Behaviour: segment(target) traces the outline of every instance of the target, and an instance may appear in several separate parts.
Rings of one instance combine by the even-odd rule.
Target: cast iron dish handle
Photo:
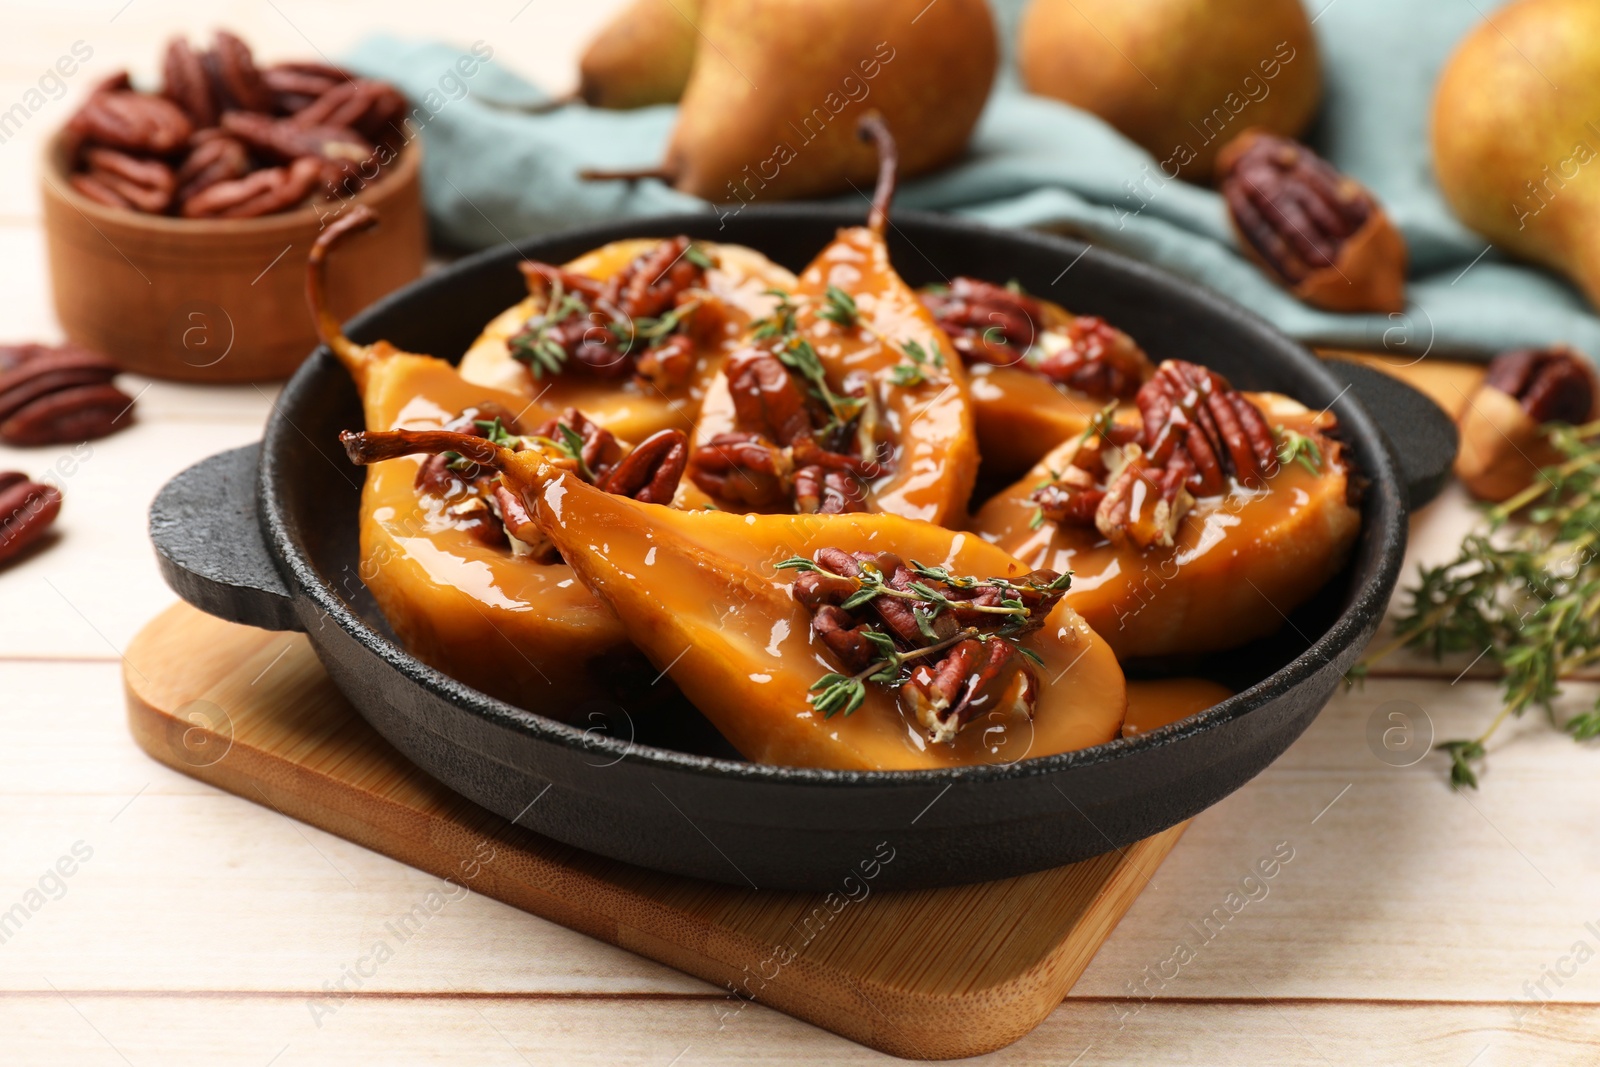
[[[1407,494],[1408,510],[1415,511],[1434,499],[1449,480],[1459,444],[1458,430],[1448,415],[1426,395],[1388,374],[1356,362],[1340,359],[1324,359],[1325,370],[1345,384],[1382,429],[1401,474]]]
[[[256,443],[212,456],[180,473],[164,486],[150,508],[150,531],[164,579],[182,599],[219,618],[272,630],[302,630],[290,593],[265,546],[259,523],[256,493],[260,444]]]

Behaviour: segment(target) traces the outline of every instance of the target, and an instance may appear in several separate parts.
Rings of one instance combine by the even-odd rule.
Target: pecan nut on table
[[[1557,425],[1581,426],[1600,415],[1600,388],[1589,360],[1566,346],[1504,352],[1492,360],[1484,379],[1457,418],[1461,444],[1454,470],[1468,490],[1483,500],[1502,501],[1522,491],[1538,477],[1540,469],[1567,459],[1551,441],[1551,431]]]
[[[1397,312],[1404,307],[1407,252],[1404,240],[1371,192],[1302,144],[1258,130],[1248,130],[1224,147],[1216,161],[1219,186],[1245,251],[1267,274],[1305,303],[1331,311]]]
[[[73,343],[55,347],[34,344],[0,345],[0,442],[18,447],[77,442],[109,435],[131,423],[134,400],[111,384],[119,369],[112,361]]]
[[[163,64],[163,84],[159,94],[135,91],[125,71],[100,82],[67,125],[64,139],[71,184],[81,194],[104,205],[151,214],[172,214],[187,218],[249,218],[285,211],[305,203],[319,186],[327,196],[346,196],[371,179],[406,139],[402,123],[408,107],[406,99],[387,83],[357,78],[335,67],[299,62],[258,69],[247,44],[231,33],[218,31],[209,50],[198,51],[181,37],[169,42]]]

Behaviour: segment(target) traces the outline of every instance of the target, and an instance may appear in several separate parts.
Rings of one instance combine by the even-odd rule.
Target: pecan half
[[[250,48],[243,40],[225,30],[217,30],[214,36],[212,47],[203,55],[202,60],[211,82],[219,110],[234,109],[267,113],[274,109],[274,98],[254,63]]]
[[[83,143],[154,155],[166,155],[182,147],[192,134],[193,125],[185,113],[169,100],[125,90],[93,93],[68,123],[69,134]]]
[[[210,77],[200,54],[193,49],[184,37],[175,37],[168,44],[163,61],[163,83],[162,94],[185,112],[197,129],[215,126],[219,112]]]
[[[304,107],[294,112],[288,120],[291,124],[305,128],[327,127],[352,129],[374,143],[384,142],[392,144],[404,139],[404,131],[399,125],[409,106],[405,97],[390,84],[368,79],[346,79],[328,89]]]
[[[73,175],[75,188],[104,203],[108,202],[104,194],[108,193],[117,201],[114,205],[154,214],[163,213],[173,199],[176,183],[173,171],[164,162],[139,158],[114,149],[93,146],[85,151],[84,157],[89,169],[87,175]],[[88,188],[97,184],[99,189]]]
[[[1042,329],[1043,309],[1039,302],[1024,293],[974,278],[962,276],[952,279],[947,290],[925,289],[918,296],[949,335],[953,346],[969,362],[981,362],[1004,366],[1018,363],[1035,342]]]
[[[1282,285],[1307,304],[1334,311],[1399,311],[1404,307],[1405,242],[1370,191],[1298,142],[1257,130],[1247,130],[1220,151],[1216,165],[1220,189],[1246,252]]]
[[[61,494],[55,487],[32,482],[19,472],[0,472],[0,563],[11,559],[44,536],[57,517],[61,506]]]
[[[1586,360],[1567,346],[1557,346],[1547,349],[1527,349],[1501,353],[1490,363],[1483,385],[1497,389],[1515,399],[1535,423],[1562,422],[1576,425],[1588,421],[1595,407],[1596,385],[1594,374]]]
[[[374,147],[353,130],[344,127],[296,125],[292,119],[275,119],[265,115],[231,110],[222,115],[221,128],[264,156],[288,163],[308,156],[335,164],[367,162],[373,155]]]
[[[199,193],[221,182],[236,180],[243,177],[250,171],[251,163],[248,153],[241,141],[219,133],[195,145],[180,167],[176,175],[178,190],[175,197],[180,206]]]
[[[946,290],[924,289],[919,296],[951,338],[953,345],[966,361],[1028,368],[1055,382],[1097,399],[1130,399],[1153,369],[1149,359],[1129,335],[1094,316],[1071,316],[1061,323],[1036,299],[1012,287],[1003,287],[969,277],[956,277]]]
[[[642,441],[595,484],[606,492],[628,497],[645,503],[670,504],[686,467],[688,455],[687,435],[680,429],[663,429]]]
[[[331,89],[353,79],[349,73],[340,68],[322,63],[306,62],[281,62],[261,70],[263,81],[274,96],[277,110],[291,115],[308,106]]]
[[[28,346],[25,354],[0,375],[0,442],[21,446],[76,442],[104,436],[130,423],[133,400],[110,384],[119,368],[99,355],[71,344],[58,347]]]
[[[1278,470],[1278,459],[1272,432],[1260,410],[1212,369],[1184,361],[1166,360],[1138,392],[1136,402],[1142,416],[1144,452],[1153,466],[1164,468],[1175,462],[1185,473],[1187,487],[1198,497],[1222,493],[1230,476],[1246,487],[1258,487]]]
[[[1545,349],[1511,351],[1497,356],[1490,364],[1485,379],[1458,416],[1460,448],[1453,469],[1468,491],[1481,499],[1497,501],[1511,497],[1532,483],[1543,467],[1562,462],[1566,458],[1551,440],[1547,423],[1585,424],[1596,415],[1600,393],[1592,367],[1582,355],[1562,345]]]
[[[275,167],[256,171],[238,179],[218,181],[187,199],[181,208],[184,218],[250,218],[275,213],[299,204],[307,198],[322,176],[322,161],[310,156],[295,160],[289,167]]]

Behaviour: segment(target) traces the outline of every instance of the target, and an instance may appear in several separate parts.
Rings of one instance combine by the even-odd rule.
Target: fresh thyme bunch
[[[1480,737],[1445,741],[1437,747],[1451,755],[1451,786],[1476,788],[1490,738],[1505,720],[1535,706],[1578,741],[1600,736],[1600,703],[1558,724],[1553,704],[1561,692],[1560,680],[1600,660],[1600,421],[1581,426],[1552,426],[1549,435],[1564,461],[1545,468],[1533,485],[1486,512],[1487,530],[1466,537],[1456,558],[1440,566],[1421,568],[1418,583],[1406,591],[1408,602],[1396,622],[1394,642],[1366,656],[1350,673],[1351,682],[1363,678],[1372,663],[1403,647],[1423,648],[1438,658],[1450,653],[1475,653],[1501,667],[1505,704]]]

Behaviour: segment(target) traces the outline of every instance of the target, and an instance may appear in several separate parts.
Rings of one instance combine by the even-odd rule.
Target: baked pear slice
[[[1104,743],[1118,737],[1127,701],[1123,675],[1110,649],[1062,599],[1065,577],[1035,572],[976,536],[888,514],[766,515],[681,510],[604,493],[532,451],[510,452],[485,440],[445,432],[344,434],[347,450],[356,463],[384,462],[407,452],[449,450],[496,469],[587,587],[610,606],[631,639],[743,755],[755,761],[794,766],[882,770],[1015,761]]]
[[[1073,314],[1057,303],[1027,294],[1013,283],[1003,286],[969,277],[956,277],[947,285],[924,287],[920,297],[947,333],[968,370],[978,440],[987,476],[1014,476],[1029,468],[1059,443],[1081,433],[1107,405],[1114,405],[1117,422],[1136,423],[1138,416],[1132,400],[1140,386],[1154,374],[1154,365],[1131,336],[1096,316]]]
[[[368,468],[360,505],[360,570],[347,578],[347,595],[366,585],[400,643],[420,660],[480,690],[518,705],[552,712],[581,709],[585,700],[647,690],[655,674],[630,644],[619,621],[543,543],[536,529],[520,538],[507,527],[521,527],[494,492],[498,476],[463,465],[403,456]],[[377,430],[459,428],[505,436],[543,431],[564,437],[562,425],[582,439],[592,465],[610,474],[626,447],[576,414],[468,381],[443,359],[405,352],[384,341],[362,346],[347,338],[323,299],[326,258],[337,245],[378,222],[376,214],[360,206],[349,209],[319,237],[311,253],[308,297],[323,340],[350,373],[362,397],[366,427]],[[662,431],[683,442],[682,431]]]
[[[884,237],[895,182],[895,145],[879,115],[865,116],[861,130],[878,142],[881,170],[867,226],[846,228],[809,265],[772,315],[756,324],[710,384],[694,433],[688,480],[679,501],[687,509],[710,503],[722,509],[766,512],[884,512],[944,525],[963,522],[977,472],[978,452],[966,376],[947,336],[893,267]]]
[[[753,320],[769,315],[778,302],[771,290],[787,291],[796,283],[793,273],[746,247],[680,238],[632,238],[607,244],[560,266],[526,261],[521,265],[530,294],[491,321],[461,360],[460,371],[466,380],[530,398],[536,396],[557,410],[576,407],[601,426],[626,439],[641,440],[664,428],[691,429],[712,377]]]
[[[1312,412],[1285,396],[1234,392],[1220,375],[1192,364],[1167,361],[1140,392],[1141,425],[1132,428],[1103,419],[1050,453],[1029,474],[982,506],[970,528],[1029,565],[1074,573],[1067,599],[1123,659],[1213,652],[1239,646],[1277,631],[1288,616],[1342,569],[1359,532],[1360,514],[1352,502],[1352,475],[1331,412]]]

